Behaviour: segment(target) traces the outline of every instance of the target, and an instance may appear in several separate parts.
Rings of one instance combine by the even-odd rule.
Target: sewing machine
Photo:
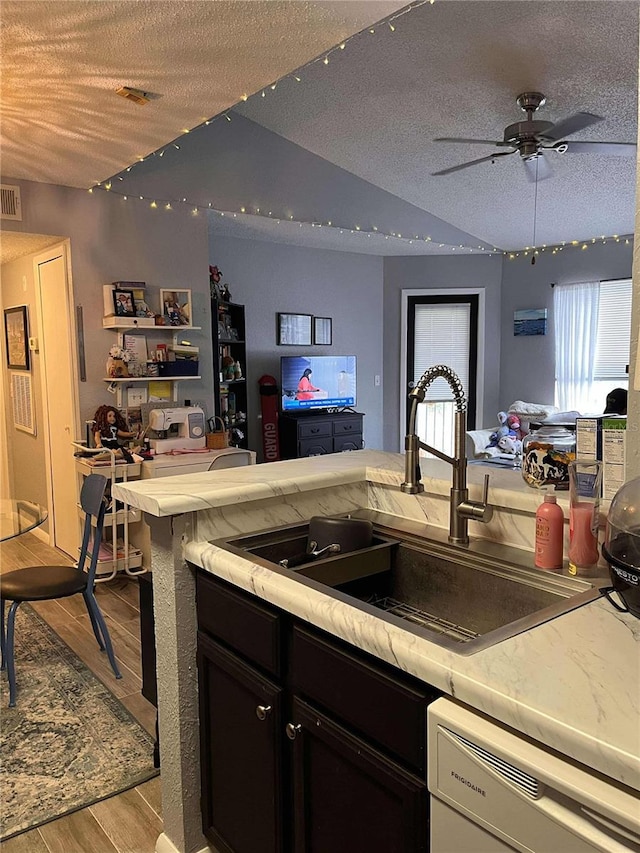
[[[190,407],[183,407],[152,409],[149,413],[149,428],[165,436],[161,438],[150,439],[150,446],[157,453],[165,453],[174,449],[194,449],[206,447],[204,411],[199,407],[194,406]]]

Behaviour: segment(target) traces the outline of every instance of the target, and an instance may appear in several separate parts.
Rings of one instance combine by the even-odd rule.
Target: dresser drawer
[[[306,422],[303,420],[298,421],[298,438],[303,439],[316,437],[329,436],[332,434],[331,425],[331,421],[325,419],[323,420],[314,420],[310,422]]]
[[[334,436],[333,444],[334,452],[342,452],[362,449],[363,446],[362,435],[358,433],[351,435]]]
[[[351,654],[342,643],[339,647],[299,625],[295,625],[293,635],[291,675],[294,691],[307,697],[351,726],[360,734],[385,748],[390,753],[421,774],[426,771],[426,704],[441,694],[427,685],[416,687],[387,673],[384,669]]]
[[[362,433],[362,417],[348,417],[346,418],[338,418],[333,421],[333,435],[340,436],[351,433]]]
[[[277,675],[281,675],[281,617],[278,612],[250,597],[203,572],[198,572],[196,580],[196,591],[198,628],[219,639],[232,649],[270,673]]]
[[[302,458],[312,456],[328,454],[333,453],[333,440],[331,436],[326,437],[312,438],[299,441],[298,446],[298,456]]]

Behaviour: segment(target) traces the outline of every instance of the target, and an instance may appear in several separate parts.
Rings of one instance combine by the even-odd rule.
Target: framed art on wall
[[[332,318],[326,317],[313,317],[313,341],[315,345],[332,345]]]
[[[309,346],[312,342],[312,315],[292,313],[277,313],[277,345],[290,345]]]
[[[28,323],[28,309],[26,305],[4,309],[5,335],[8,369],[29,370]]]

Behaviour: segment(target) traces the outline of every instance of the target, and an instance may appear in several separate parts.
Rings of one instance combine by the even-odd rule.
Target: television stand
[[[363,449],[363,414],[349,408],[338,412],[318,411],[319,410],[281,413],[279,417],[280,452],[283,459],[292,459]]]

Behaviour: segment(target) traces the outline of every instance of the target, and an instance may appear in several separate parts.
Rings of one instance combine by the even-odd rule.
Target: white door
[[[74,357],[75,330],[72,321],[72,306],[65,253],[61,247],[35,259],[36,287],[39,301],[40,355],[42,374],[45,437],[45,457],[48,473],[51,543],[75,559],[78,555],[79,531],[77,504],[77,480],[73,466],[73,448],[71,443],[79,434],[79,426],[76,371]]]

